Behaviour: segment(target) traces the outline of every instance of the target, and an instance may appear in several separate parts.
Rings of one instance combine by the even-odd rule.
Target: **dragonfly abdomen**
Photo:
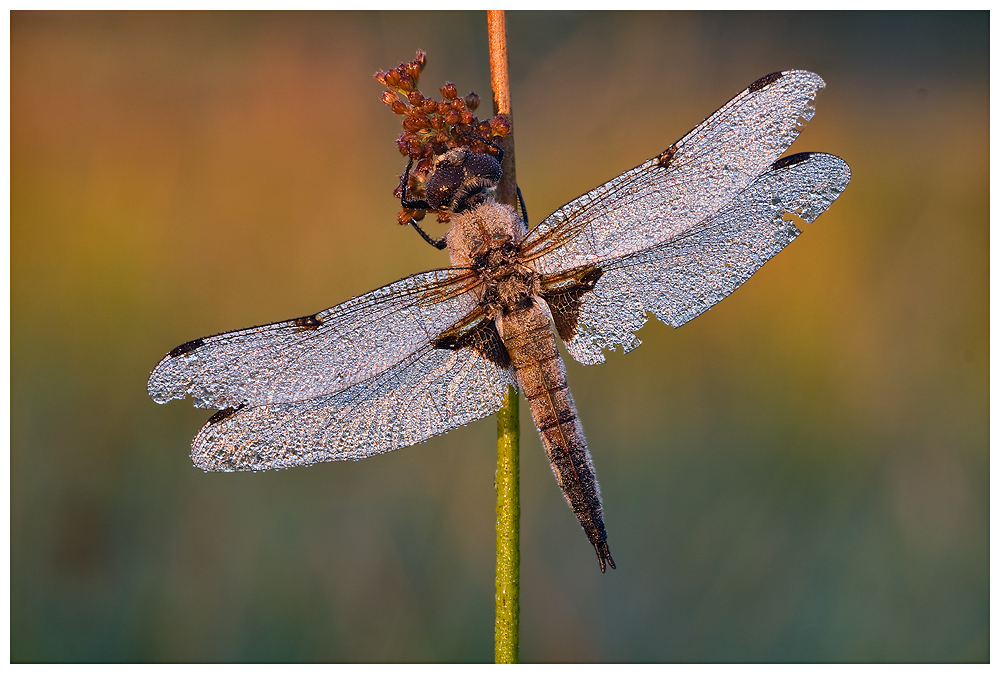
[[[537,297],[531,306],[513,309],[502,320],[502,336],[522,391],[529,403],[532,415],[559,486],[597,553],[602,571],[609,565],[615,568],[607,544],[599,488],[580,420],[566,380],[565,369],[557,348],[554,334],[546,312],[538,303],[545,301]]]

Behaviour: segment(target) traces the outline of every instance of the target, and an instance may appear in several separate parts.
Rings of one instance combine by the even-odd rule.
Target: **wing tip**
[[[785,76],[789,73],[795,71],[776,71],[759,78],[752,83],[748,88],[748,93],[754,93],[764,88]]]
[[[205,344],[204,338],[198,338],[184,343],[172,349],[164,360],[175,358],[188,354]]]
[[[822,77],[812,71],[797,69],[778,71],[770,73],[759,78],[750,85],[747,89],[747,93],[751,94],[759,91],[783,79],[794,76],[811,80],[812,86],[816,92],[825,87],[825,82]]]

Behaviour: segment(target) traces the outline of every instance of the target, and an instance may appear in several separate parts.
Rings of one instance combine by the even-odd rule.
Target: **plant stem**
[[[519,501],[519,393],[513,386],[509,387],[504,406],[498,413],[498,436],[496,484],[497,496],[496,518],[496,570],[495,663],[517,663],[519,659],[519,527],[520,514]]]
[[[495,482],[497,494],[496,527],[495,663],[517,663],[519,659],[519,532],[520,516],[519,493],[519,401],[517,388],[510,385],[502,407],[498,413],[497,468]],[[502,166],[503,174],[497,192],[497,200],[517,208],[513,131],[511,111],[506,36],[505,17],[503,10],[490,10],[487,14],[492,89],[494,98],[494,114],[505,114],[511,121],[512,131],[503,140],[504,156]]]
[[[517,209],[514,135],[510,92],[506,35],[504,11],[487,11],[489,48],[491,72],[491,84],[494,100],[494,114],[504,114],[511,123],[511,132],[505,137],[501,139],[504,152],[502,167],[503,174],[497,190],[497,200]]]

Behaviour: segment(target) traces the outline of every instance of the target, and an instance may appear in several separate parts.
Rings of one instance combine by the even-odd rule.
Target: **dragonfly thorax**
[[[453,266],[469,268],[480,278],[479,292],[488,315],[496,316],[529,299],[540,291],[540,279],[535,271],[521,262],[520,243],[528,230],[512,208],[491,200],[478,207],[456,215],[447,236],[448,248]]]

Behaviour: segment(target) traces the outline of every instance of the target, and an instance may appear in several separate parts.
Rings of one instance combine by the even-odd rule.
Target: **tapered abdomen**
[[[546,312],[536,303],[544,301],[535,297],[535,304],[526,308],[518,308],[502,318],[502,336],[521,388],[530,405],[532,415],[559,485],[596,551],[603,572],[607,564],[615,568],[607,544],[598,484],[581,425],[566,379],[564,365],[558,351],[554,334]]]

